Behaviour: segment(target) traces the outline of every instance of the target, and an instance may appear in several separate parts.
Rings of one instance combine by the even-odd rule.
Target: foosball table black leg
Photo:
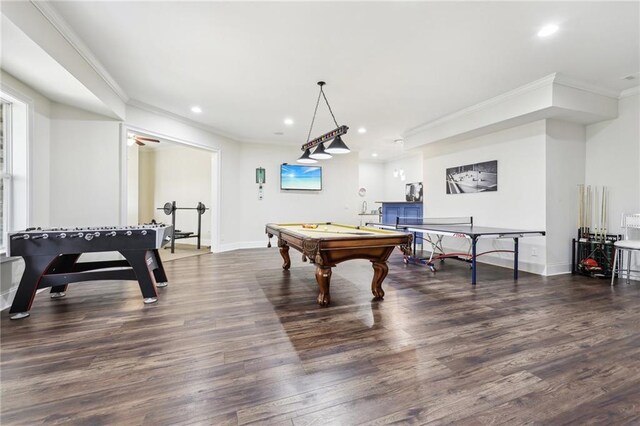
[[[52,273],[60,273],[71,272],[74,266],[81,254],[79,253],[77,254],[65,254],[58,257],[49,267],[46,272],[47,274]],[[52,286],[50,292],[50,297],[53,299],[58,299],[64,297],[66,293],[68,285],[67,284],[63,285],[57,286]]]
[[[9,312],[11,320],[15,320],[25,318],[29,316],[29,311],[33,302],[40,280],[43,275],[50,266],[59,257],[56,255],[44,255],[40,256],[23,256],[25,263],[25,269]]]
[[[155,258],[155,262],[157,267],[153,269],[153,273],[156,281],[156,286],[160,288],[166,287],[168,285],[168,281],[161,259],[158,250],[154,249],[152,252]]]
[[[151,272],[152,266],[147,263],[147,258],[149,257],[153,258],[154,256],[151,250],[124,250],[120,252],[130,264],[134,271],[144,298],[144,303],[148,304],[157,302],[157,295],[154,276]],[[148,262],[153,264],[153,259]]]

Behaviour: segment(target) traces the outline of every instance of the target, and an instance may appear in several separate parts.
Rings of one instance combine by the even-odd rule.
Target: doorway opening
[[[219,211],[219,152],[210,148],[141,129],[123,126],[124,151],[126,160],[125,177],[123,181],[126,185],[123,203],[123,223],[130,225],[153,223],[171,224],[175,213],[175,252],[170,251],[171,243],[167,244],[160,252],[162,260],[167,261],[215,251],[219,243],[218,215]],[[177,207],[174,213],[165,207],[174,205]],[[203,204],[206,210],[201,214]],[[196,247],[200,241],[200,250]]]

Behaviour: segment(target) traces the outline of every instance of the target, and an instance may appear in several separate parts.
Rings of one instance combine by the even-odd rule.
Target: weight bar
[[[196,210],[202,215],[205,211],[209,209],[202,202],[198,202],[197,207],[193,208],[177,207],[175,201],[173,202],[169,202],[165,203],[163,208],[158,208],[158,210],[163,210],[166,215],[170,215],[176,210]]]

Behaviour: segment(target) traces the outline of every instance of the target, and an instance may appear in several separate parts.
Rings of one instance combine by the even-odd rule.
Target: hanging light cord
[[[311,124],[307,139],[307,143],[309,142],[311,133],[316,116],[317,110],[319,105],[320,97],[320,96],[322,92],[322,85],[319,93],[315,108],[312,121]]]
[[[314,124],[321,95],[324,99],[326,103],[330,113],[337,128],[338,127],[339,127],[331,108],[325,95],[323,89],[324,82],[317,82],[320,87],[320,93],[319,93],[314,112],[312,121],[308,135],[307,139],[307,143],[309,142],[312,129]]]
[[[324,93],[322,86],[321,85],[320,91],[325,100],[334,122],[337,128],[339,126],[336,120],[329,103],[328,102],[328,101],[325,94]]]

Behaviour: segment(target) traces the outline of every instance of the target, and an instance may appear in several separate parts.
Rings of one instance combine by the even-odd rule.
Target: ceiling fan
[[[157,139],[139,136],[131,133],[127,134],[128,139],[127,141],[129,146],[132,146],[134,143],[140,146],[144,146],[146,141],[147,142],[152,142],[157,143],[161,142]]]

